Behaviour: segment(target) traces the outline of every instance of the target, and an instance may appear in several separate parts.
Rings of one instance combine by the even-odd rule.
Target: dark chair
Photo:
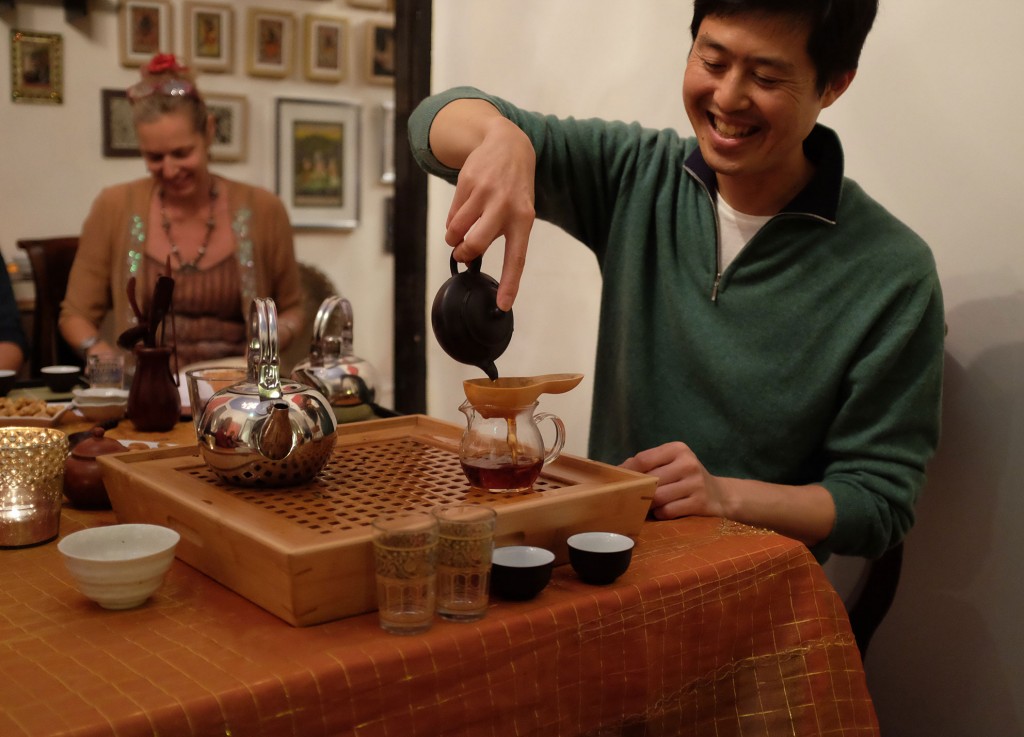
[[[847,605],[851,627],[863,660],[865,659],[870,640],[888,612],[895,597],[901,572],[904,547],[902,542],[888,550],[878,559],[868,561],[856,590]]]
[[[53,237],[55,238],[17,240],[17,246],[26,252],[31,266],[35,288],[35,302],[29,359],[31,377],[39,377],[41,368],[50,365],[69,364],[82,366],[83,362],[76,352],[62,337],[58,328],[60,305],[64,298],[71,266],[78,248],[78,237]]]

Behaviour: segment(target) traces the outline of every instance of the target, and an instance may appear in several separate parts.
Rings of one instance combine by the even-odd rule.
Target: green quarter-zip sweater
[[[528,112],[472,88],[457,88],[424,100],[409,119],[409,136],[414,155],[425,170],[454,183],[459,173],[440,164],[429,150],[429,128],[436,113],[454,98],[485,98],[529,136],[537,152],[535,212],[587,245],[597,256],[603,278],[590,440],[590,457],[615,464],[642,450],[675,440],[686,442],[711,474],[792,485],[821,484],[833,495],[837,517],[832,533],[812,551],[822,561],[832,552],[873,557],[900,541],[914,522],[914,507],[925,479],[925,467],[938,443],[944,331],[942,298],[934,260],[926,244],[843,174],[842,148],[834,132],[818,124],[805,143],[805,152],[816,165],[815,179],[785,208],[768,222],[719,274],[715,176],[701,156],[696,139],[625,123],[557,118]]]

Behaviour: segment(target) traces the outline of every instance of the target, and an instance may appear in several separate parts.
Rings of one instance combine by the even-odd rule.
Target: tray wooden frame
[[[527,544],[553,549],[558,563],[567,562],[566,538],[577,531],[602,530],[636,536],[645,518],[656,484],[652,477],[565,454],[546,467],[534,491],[523,495],[491,494],[471,489],[463,476],[461,484],[431,478],[435,466],[451,480],[450,466],[458,467],[458,446],[464,428],[420,414],[340,425],[333,459],[317,479],[303,487],[287,490],[243,489],[222,484],[209,470],[195,446],[101,456],[100,460],[112,506],[120,522],[143,522],[171,527],[181,534],[177,557],[291,624],[303,627],[376,609],[371,533],[368,519],[342,520],[339,499],[357,496],[365,491],[352,486],[340,494],[326,491],[325,483],[347,456],[355,460],[361,454],[383,456],[398,443],[412,444],[433,456],[424,461],[410,458],[403,468],[392,468],[395,487],[386,489],[378,513],[432,506],[439,498],[428,490],[432,484],[444,487],[445,503],[465,500],[492,505],[497,510],[496,545]],[[298,518],[308,512],[302,506],[321,506],[323,523]],[[423,482],[410,491],[410,473]],[[362,457],[352,468],[369,465]],[[359,473],[348,471],[355,484]]]

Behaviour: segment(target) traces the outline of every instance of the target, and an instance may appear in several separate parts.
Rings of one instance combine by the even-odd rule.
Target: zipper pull
[[[716,274],[711,295],[711,300],[713,303],[717,301],[718,292],[722,274],[719,270]]]

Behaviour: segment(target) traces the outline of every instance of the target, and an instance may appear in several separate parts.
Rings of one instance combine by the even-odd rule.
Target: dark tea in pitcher
[[[491,491],[528,491],[540,474],[544,464],[543,458],[532,456],[520,456],[514,460],[509,456],[501,457],[468,458],[460,459],[461,466],[472,487]]]

